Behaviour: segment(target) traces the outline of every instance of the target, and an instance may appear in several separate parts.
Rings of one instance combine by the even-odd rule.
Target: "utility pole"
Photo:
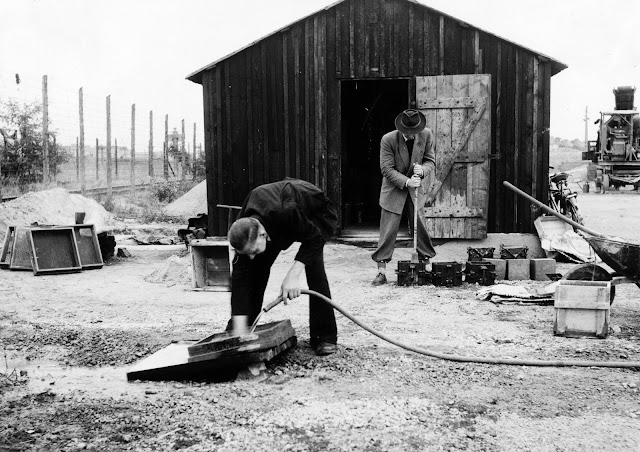
[[[42,108],[43,116],[43,183],[46,189],[49,182],[49,158],[48,135],[48,82],[47,75],[44,75],[42,79],[42,96],[43,110]]]
[[[153,155],[154,151],[153,146],[153,112],[154,111],[150,110],[149,117],[149,141],[148,154],[149,152],[148,159],[148,174],[152,179],[154,176]]]
[[[195,181],[197,177],[197,170],[196,161],[197,157],[196,152],[196,124],[194,121],[193,128],[193,157],[192,161],[193,173],[193,180]]]
[[[107,186],[107,197],[110,201],[112,198],[112,187],[111,146],[111,109],[110,94],[106,99],[107,130],[106,149],[107,175],[106,174]]]
[[[181,181],[185,181],[185,167],[186,159],[185,136],[185,126],[184,119],[182,119],[181,124],[182,128],[181,133],[182,131],[181,140],[181,154],[180,152],[181,168],[180,175]]]
[[[131,109],[131,134],[130,167],[130,191],[131,197],[135,197],[135,104],[132,104]]]
[[[84,195],[86,187],[85,172],[85,148],[84,123],[83,100],[83,89],[82,86],[79,90],[79,121],[80,125],[79,148],[80,166],[79,170],[80,174],[80,184],[81,194]]]
[[[589,122],[588,111],[588,107],[589,106],[585,107],[585,116],[584,120],[585,124],[585,136],[584,141],[585,139],[585,152],[589,152],[588,137],[588,130]]]

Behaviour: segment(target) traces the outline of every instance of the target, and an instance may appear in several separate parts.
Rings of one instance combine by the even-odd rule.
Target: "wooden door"
[[[488,209],[490,135],[491,131],[490,116],[490,74],[466,74],[462,75],[416,77],[416,96],[417,106],[427,117],[427,127],[432,129],[435,139],[436,169],[435,174],[425,185],[427,200],[425,207],[427,229],[432,238],[458,238],[475,239],[486,238]]]

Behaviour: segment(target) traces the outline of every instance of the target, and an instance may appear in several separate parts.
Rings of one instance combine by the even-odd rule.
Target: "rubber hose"
[[[313,290],[302,289],[301,293],[318,297],[330,305],[344,316],[363,329],[385,341],[409,351],[428,356],[440,359],[458,362],[464,362],[488,364],[495,364],[525,366],[560,367],[597,367],[620,368],[640,368],[640,362],[636,361],[621,362],[619,361],[606,362],[592,361],[568,360],[557,360],[553,361],[549,360],[499,358],[477,357],[473,357],[450,354],[446,354],[405,344],[383,334],[364,324],[343,308],[329,298]],[[267,306],[262,312],[266,312],[278,304],[283,301],[281,297]]]

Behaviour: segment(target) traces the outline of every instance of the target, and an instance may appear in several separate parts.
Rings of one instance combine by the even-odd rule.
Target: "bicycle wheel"
[[[567,216],[571,218],[574,221],[580,224],[580,225],[584,225],[584,221],[583,218],[579,212],[577,206],[569,202]]]

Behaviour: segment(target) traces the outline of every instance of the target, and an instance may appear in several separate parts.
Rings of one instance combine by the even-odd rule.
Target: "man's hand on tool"
[[[420,176],[414,174],[407,182],[407,187],[416,188],[421,186],[421,184],[422,180]]]
[[[284,301],[291,300],[295,299],[301,295],[301,288],[298,283],[299,279],[301,273],[304,268],[304,264],[298,261],[294,261],[294,263],[287,274],[282,284],[281,289],[281,295]]]
[[[413,171],[413,175],[415,176],[424,177],[424,170],[422,166],[417,163],[414,163]]]

